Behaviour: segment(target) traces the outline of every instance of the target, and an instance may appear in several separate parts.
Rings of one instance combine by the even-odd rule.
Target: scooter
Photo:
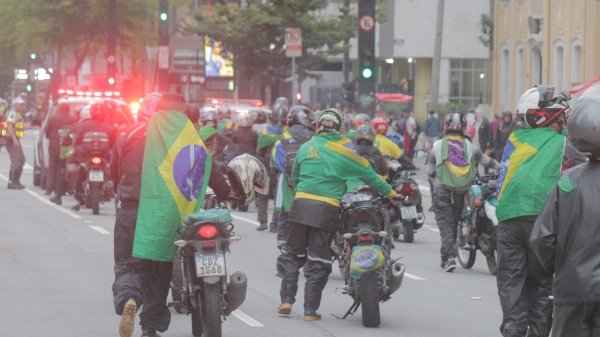
[[[414,233],[423,226],[425,219],[421,199],[422,199],[418,184],[410,177],[417,174],[409,170],[402,170],[402,166],[397,160],[392,160],[388,165],[388,181],[396,193],[403,195],[404,199],[395,201],[389,205],[388,210],[392,227],[392,237],[397,240],[401,234],[403,234],[405,242],[410,243],[414,241]]]

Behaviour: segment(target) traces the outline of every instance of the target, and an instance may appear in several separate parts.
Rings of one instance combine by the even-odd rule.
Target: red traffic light
[[[302,96],[301,92],[297,92],[295,97],[298,102],[301,102],[302,100]]]

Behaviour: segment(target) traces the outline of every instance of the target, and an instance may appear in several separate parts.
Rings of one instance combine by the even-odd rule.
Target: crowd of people
[[[142,336],[154,337],[167,330],[170,322],[170,312],[166,305],[173,265],[172,260],[151,258],[133,248],[139,244],[135,229],[154,217],[159,218],[172,211],[170,202],[144,211],[142,222],[138,210],[156,193],[145,188],[144,177],[160,174],[158,165],[147,165],[146,161],[155,160],[157,139],[177,138],[180,146],[198,146],[200,153],[189,170],[205,172],[208,183],[219,199],[226,200],[234,193],[221,174],[224,163],[231,159],[223,150],[230,142],[239,145],[236,155],[247,153],[259,159],[271,177],[276,211],[268,222],[268,196],[257,198],[259,229],[277,233],[277,247],[282,251],[276,262],[278,275],[281,279],[279,314],[289,315],[296,300],[300,269],[305,267],[304,321],[318,320],[322,293],[332,269],[332,253],[330,246],[338,221],[341,200],[349,180],[359,180],[390,199],[401,198],[385,180],[388,160],[397,160],[407,169],[415,169],[412,158],[421,128],[410,110],[404,110],[400,121],[395,120],[377,106],[372,114],[351,115],[335,107],[315,111],[305,106],[291,106],[285,98],[276,99],[269,114],[262,109],[224,112],[217,107],[190,108],[182,95],[175,93],[152,93],[145,97],[137,121],[119,133],[102,123],[105,106],[100,104],[90,110],[90,118],[78,128],[111,134],[110,176],[117,187],[115,238],[115,280],[113,286],[115,312],[120,316],[119,335],[130,337],[133,333],[136,314],[141,309]],[[455,268],[457,228],[464,208],[465,196],[477,174],[479,164],[498,173],[497,286],[503,316],[500,329],[503,336],[549,336],[551,328],[554,336],[594,336],[600,331],[600,282],[597,276],[600,260],[595,251],[600,241],[600,215],[593,202],[600,194],[600,184],[594,175],[600,158],[600,85],[594,86],[581,96],[571,114],[568,93],[556,93],[552,86],[540,85],[526,91],[519,101],[515,119],[509,111],[489,122],[481,111],[463,113],[450,110],[441,123],[433,110],[422,127],[424,148],[427,153],[426,172],[432,183],[433,210],[441,236],[440,268],[451,273]],[[16,97],[4,117],[2,138],[12,160],[8,189],[21,189],[20,178],[24,161],[20,140],[26,127],[20,118],[24,101]],[[75,122],[66,110],[50,119],[45,127],[48,134],[56,135],[60,129]],[[61,144],[51,135],[49,144],[51,179],[57,179],[56,170],[60,162]],[[186,215],[175,209],[175,221]],[[205,189],[201,179],[190,183]],[[52,201],[60,204],[61,190]],[[52,181],[53,190],[62,183]]]

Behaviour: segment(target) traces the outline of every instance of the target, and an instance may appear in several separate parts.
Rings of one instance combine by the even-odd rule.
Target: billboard
[[[234,75],[233,54],[223,46],[221,42],[207,36],[205,38],[205,51],[204,55],[205,59],[205,77],[233,77]]]

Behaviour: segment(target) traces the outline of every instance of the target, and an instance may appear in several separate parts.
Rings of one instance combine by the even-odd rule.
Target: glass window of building
[[[455,104],[464,106],[468,108],[476,106],[483,103],[489,103],[489,99],[486,86],[487,76],[486,68],[489,68],[489,60],[471,59],[452,59],[450,62],[450,86],[449,101]]]
[[[572,62],[571,77],[571,81],[573,84],[582,82],[582,51],[580,42],[576,41],[578,42],[574,42],[572,52]]]

